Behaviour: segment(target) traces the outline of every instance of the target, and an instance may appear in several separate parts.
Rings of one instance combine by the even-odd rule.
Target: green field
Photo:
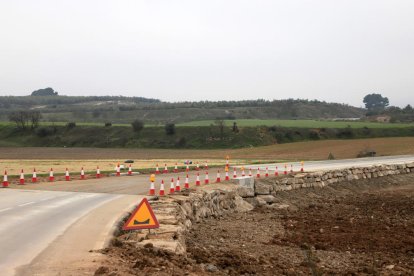
[[[254,119],[241,119],[239,120],[225,120],[226,126],[231,127],[235,121],[238,127],[240,127],[274,126],[296,128],[345,128],[349,127],[354,128],[364,128],[364,127],[381,129],[384,128],[401,128],[414,127],[414,123],[381,123],[371,122],[349,121],[339,121],[317,120],[287,120],[269,119],[267,120],[263,119],[258,120]],[[176,126],[189,127],[207,126],[214,125],[214,120],[204,120],[200,121],[194,121],[176,124]],[[60,126],[65,126],[68,122],[41,122],[40,126],[49,126],[53,125]],[[104,123],[82,122],[76,123],[79,126],[104,126]],[[0,122],[0,126],[9,126],[15,124],[10,122]],[[112,124],[112,126],[128,127],[132,126],[129,124]],[[164,127],[164,125],[145,124],[146,127]]]
[[[237,122],[238,127],[270,126],[290,127],[307,128],[345,128],[349,127],[354,128],[361,128],[365,127],[372,128],[397,128],[414,127],[413,123],[410,124],[406,123],[382,123],[351,121],[336,121],[314,120],[279,120],[275,119],[267,120],[242,119],[240,120],[225,120],[226,126],[232,126],[233,122]],[[177,126],[208,126],[215,123],[213,120],[207,120],[203,121],[195,121],[184,123],[177,124]]]

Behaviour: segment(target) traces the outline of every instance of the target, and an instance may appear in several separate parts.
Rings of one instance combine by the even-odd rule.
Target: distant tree
[[[42,114],[38,111],[31,111],[33,112],[29,112],[29,119],[31,123],[31,129],[34,129],[38,127],[41,117],[42,119]]]
[[[232,130],[234,133],[238,133],[239,131],[238,127],[236,122],[233,122],[233,125]]]
[[[28,117],[28,113],[24,111],[16,111],[18,112],[13,112],[9,114],[9,121],[13,122],[16,124],[17,128],[24,130],[27,129],[28,125],[29,118]]]
[[[112,123],[110,122],[105,122],[104,126],[105,124],[105,127],[111,127],[112,125]]]
[[[218,128],[220,133],[220,137],[223,138],[224,134],[225,122],[223,119],[216,119],[214,123]]]
[[[140,132],[141,132],[144,127],[144,122],[138,119],[137,119],[135,120],[131,123],[131,124],[134,131],[135,132],[139,133]]]
[[[34,129],[38,127],[41,117],[42,117],[40,112],[36,111],[16,111],[18,112],[13,112],[9,114],[9,121],[14,122],[19,129],[23,129],[24,130],[30,127],[30,129]]]
[[[381,94],[377,94],[373,93],[374,94],[370,94],[366,95],[363,99],[363,102],[368,110],[383,110],[389,105],[389,101],[387,97],[383,97]]]
[[[176,133],[175,124],[173,123],[166,123],[165,125],[165,129],[166,135],[174,135]]]
[[[31,96],[58,96],[58,92],[54,91],[53,88],[48,87],[48,88],[41,89],[33,91],[31,94]]]
[[[403,109],[404,112],[409,113],[413,112],[413,109],[411,105],[409,104],[404,108]]]

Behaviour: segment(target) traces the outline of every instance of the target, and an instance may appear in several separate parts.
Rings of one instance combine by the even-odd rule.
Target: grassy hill
[[[164,124],[168,122],[180,123],[201,120],[227,119],[231,120],[238,119],[318,119],[362,117],[366,110],[342,104],[294,99],[267,101],[263,100],[241,101],[224,101],[212,102],[208,101],[171,103],[139,97],[124,97],[120,96],[114,97],[79,97],[57,96],[26,96],[22,97],[4,96],[0,99],[0,121],[7,121],[10,113],[20,110],[34,110],[42,113],[42,120],[48,122],[94,122],[129,123],[136,119],[142,120],[149,124]]]

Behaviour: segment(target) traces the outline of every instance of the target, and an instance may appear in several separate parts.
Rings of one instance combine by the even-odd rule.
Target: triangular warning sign
[[[128,230],[147,229],[159,228],[159,224],[147,199],[145,198],[144,198],[137,207],[124,225],[122,229],[124,230]]]

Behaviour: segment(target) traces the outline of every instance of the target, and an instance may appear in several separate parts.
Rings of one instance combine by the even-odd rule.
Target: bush
[[[376,156],[376,152],[375,150],[366,148],[367,149],[364,149],[358,153],[356,157],[358,158],[369,157],[374,157]]]
[[[309,139],[314,140],[319,140],[320,138],[319,132],[315,130],[311,130],[309,133]]]
[[[110,122],[105,122],[105,127],[111,127],[112,125],[112,123]]]
[[[139,133],[144,127],[144,122],[140,120],[136,119],[137,120],[134,120],[131,124],[134,131],[134,132],[138,132]]]
[[[49,127],[41,127],[36,130],[36,135],[39,137],[45,137],[51,135],[52,135],[56,132],[55,131],[53,128]]]
[[[186,145],[186,141],[187,142],[185,137],[182,137],[177,140],[176,141],[175,146],[178,147],[184,147]]]
[[[66,128],[71,129],[75,128],[76,127],[76,123],[74,122],[69,122],[66,124]]]
[[[165,129],[166,135],[174,135],[176,133],[175,124],[173,123],[168,123],[165,125]]]

